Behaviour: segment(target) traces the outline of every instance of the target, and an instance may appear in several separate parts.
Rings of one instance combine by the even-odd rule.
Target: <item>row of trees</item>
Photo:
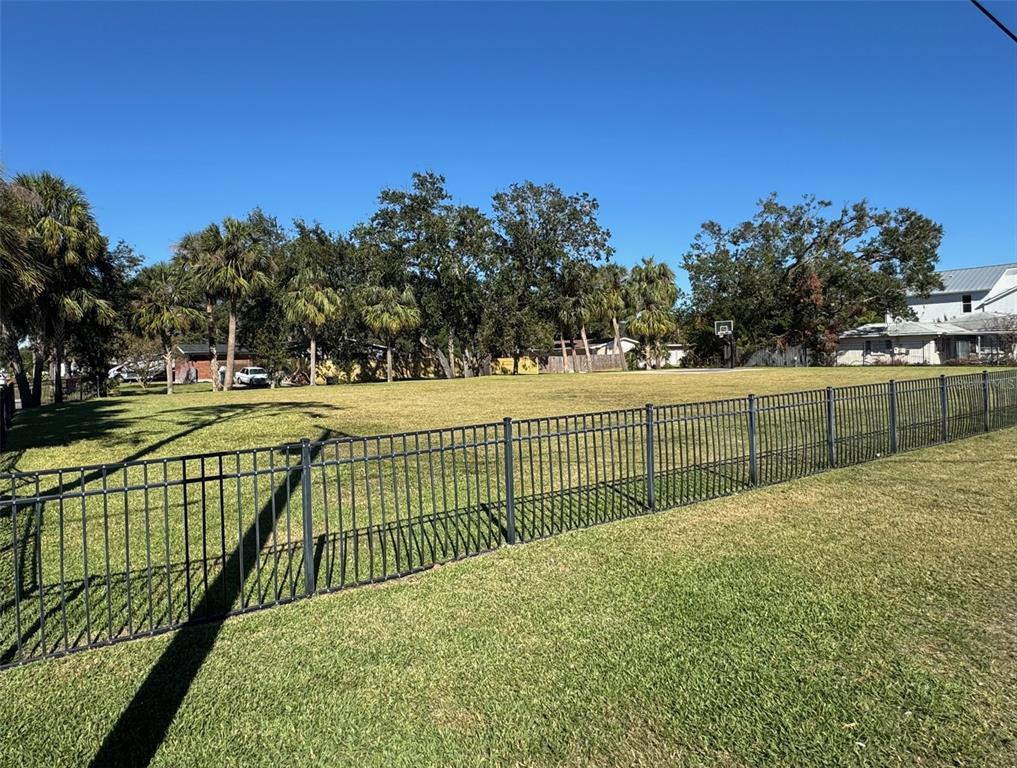
[[[764,347],[800,346],[829,357],[841,331],[889,313],[907,316],[906,292],[926,293],[937,285],[935,270],[941,227],[912,209],[876,210],[862,201],[833,213],[830,203],[810,197],[791,207],[767,197],[753,218],[729,229],[708,221],[684,257],[692,297],[682,294],[668,265],[647,258],[630,270],[613,263],[609,230],[600,224],[598,201],[587,194],[567,194],[552,184],[519,183],[493,195],[489,212],[453,201],[440,174],[415,173],[408,189],[383,189],[374,215],[348,232],[331,232],[316,222],[294,221],[289,229],[257,208],[243,219],[227,218],[180,237],[172,260],[139,269],[141,259],[125,244],[108,245],[81,190],[45,172],[0,181],[0,245],[2,249],[0,316],[3,362],[15,374],[24,404],[39,403],[43,372],[71,356],[102,385],[111,362],[125,359],[138,337],[157,342],[165,362],[168,389],[172,388],[173,351],[179,342],[200,340],[208,345],[213,371],[219,369],[218,346],[225,339],[224,388],[231,388],[238,344],[249,348],[274,378],[294,355],[309,355],[309,381],[315,384],[321,354],[350,377],[381,372],[376,350],[384,349],[385,375],[390,381],[398,370],[414,375],[472,376],[481,373],[492,356],[512,357],[515,372],[522,356],[558,345],[567,359],[566,339],[578,339],[588,357],[590,336],[612,337],[619,354],[621,333],[638,338],[646,365],[655,365],[665,356],[667,342],[684,336],[696,362],[714,362],[723,351],[712,331],[715,319],[735,319],[740,354]],[[54,376],[55,398],[61,400],[60,376]]]
[[[225,339],[224,388],[232,387],[237,345],[248,347],[273,377],[283,370],[294,353],[308,352],[311,384],[315,384],[320,353],[352,377],[355,370],[371,373],[378,367],[374,350],[384,347],[386,379],[391,380],[397,369],[419,375],[432,372],[449,377],[479,375],[493,356],[511,356],[517,371],[519,358],[561,340],[581,338],[589,355],[589,335],[613,335],[619,353],[622,328],[643,340],[647,361],[656,361],[660,347],[677,334],[679,292],[670,268],[649,258],[630,272],[611,262],[610,232],[598,222],[598,201],[586,194],[567,195],[554,185],[518,184],[492,196],[491,214],[453,201],[440,174],[417,173],[408,189],[384,189],[375,214],[345,233],[327,231],[321,224],[295,220],[289,230],[257,208],[243,219],[227,218],[179,238],[172,260],[139,269],[140,259],[123,243],[110,249],[81,190],[47,174],[18,176],[3,183],[5,292],[2,317],[5,360],[23,389],[22,402],[38,404],[42,373],[48,366],[58,371],[71,343],[74,357],[101,380],[112,361],[125,359],[136,335],[156,342],[161,350],[171,391],[174,348],[180,341],[200,339],[208,345],[213,370],[219,369],[218,346]],[[19,345],[28,340],[34,371],[27,371]]]

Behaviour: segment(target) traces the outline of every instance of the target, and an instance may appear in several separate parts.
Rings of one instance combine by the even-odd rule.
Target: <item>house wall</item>
[[[935,338],[931,337],[896,337],[891,339],[893,346],[892,352],[885,350],[885,344],[888,338],[884,336],[868,339],[860,338],[840,339],[836,356],[836,365],[878,365],[901,364],[918,365],[923,364],[936,365],[940,364],[940,356],[936,350]],[[865,353],[866,341],[872,342],[870,355]]]
[[[197,371],[197,377],[199,381],[211,381],[212,377],[211,364],[210,360],[191,360],[186,358],[182,361],[177,361],[175,365],[176,369],[176,379],[181,382],[189,364],[193,364]],[[251,358],[238,355],[235,359],[234,364],[234,371],[238,371],[244,367],[250,366],[254,364]],[[218,360],[219,366],[225,366],[226,360],[225,355]]]
[[[925,299],[909,299],[908,304],[915,312],[919,322],[935,322],[953,319],[963,315],[963,299],[964,293],[931,296]],[[980,302],[990,295],[989,291],[971,292],[972,302],[972,311],[977,311],[977,307]]]

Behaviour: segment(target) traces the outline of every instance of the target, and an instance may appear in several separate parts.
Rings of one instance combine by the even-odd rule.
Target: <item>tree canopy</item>
[[[720,352],[712,321],[734,319],[740,355],[765,347],[800,346],[829,357],[842,330],[888,315],[907,316],[907,294],[933,290],[941,226],[910,208],[880,209],[862,201],[837,208],[811,195],[790,206],[771,194],[750,219],[730,227],[707,221],[683,257],[692,292],[683,294],[667,261],[645,257],[630,269],[614,262],[610,230],[601,223],[599,201],[586,192],[567,193],[555,185],[523,181],[493,193],[488,209],[455,200],[440,173],[413,173],[406,187],[381,189],[374,212],[344,233],[297,218],[288,228],[257,207],[242,217],[224,217],[179,237],[172,260],[137,270],[144,259],[123,242],[110,247],[82,190],[47,173],[0,178],[0,329],[2,362],[15,374],[25,405],[37,404],[43,375],[55,376],[68,352],[79,370],[104,382],[105,369],[157,343],[170,380],[176,346],[181,340],[206,344],[213,374],[218,373],[221,341],[226,340],[224,388],[230,388],[238,346],[246,346],[275,382],[287,371],[311,381],[424,375],[473,376],[489,370],[494,357],[512,358],[515,371],[521,357],[561,354],[565,370],[582,370],[580,353],[592,370],[591,339],[607,339],[620,355],[623,334],[638,340],[641,365],[661,366],[669,342],[684,339],[699,361],[715,359]]]
[[[943,227],[908,207],[891,210],[873,208],[864,200],[835,210],[830,202],[810,196],[793,205],[785,205],[773,195],[762,200],[754,217],[729,228],[712,221],[705,223],[682,260],[691,285],[688,337],[698,353],[707,356],[716,352],[717,340],[712,336],[713,320],[734,320],[739,351],[743,353],[766,347],[799,345],[827,358],[835,350],[839,333],[858,325],[891,316],[908,317],[907,292],[923,295],[941,285],[936,273],[937,255]]]

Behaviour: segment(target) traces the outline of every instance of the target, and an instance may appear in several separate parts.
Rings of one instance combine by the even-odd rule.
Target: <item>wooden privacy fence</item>
[[[353,586],[399,577],[441,563],[591,525],[681,506],[876,458],[1017,425],[1017,370],[759,396],[527,419],[372,436],[301,442],[289,445],[0,475],[0,667],[153,634]]]
[[[569,356],[566,360],[561,356],[549,356],[541,362],[541,372],[552,373],[575,372],[597,372],[626,370],[625,354],[608,353],[591,355],[587,360],[585,352],[581,351],[576,357]]]

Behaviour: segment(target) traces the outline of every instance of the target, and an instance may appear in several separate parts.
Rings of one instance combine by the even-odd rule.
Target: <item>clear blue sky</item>
[[[284,221],[303,216],[343,230],[370,214],[381,186],[404,186],[415,169],[443,172],[456,199],[486,207],[493,191],[526,178],[596,195],[623,264],[651,254],[676,265],[704,219],[730,225],[751,215],[756,200],[774,190],[789,200],[808,192],[840,202],[865,197],[878,206],[912,206],[945,225],[941,264],[952,267],[1017,259],[1017,47],[967,2],[810,4],[493,4],[5,3],[2,13],[1,159],[8,173],[49,169],[86,189],[106,234],[132,243],[151,261],[166,258],[179,235],[226,215],[241,215],[257,204]],[[1017,3],[987,0],[988,7],[1017,28]]]

